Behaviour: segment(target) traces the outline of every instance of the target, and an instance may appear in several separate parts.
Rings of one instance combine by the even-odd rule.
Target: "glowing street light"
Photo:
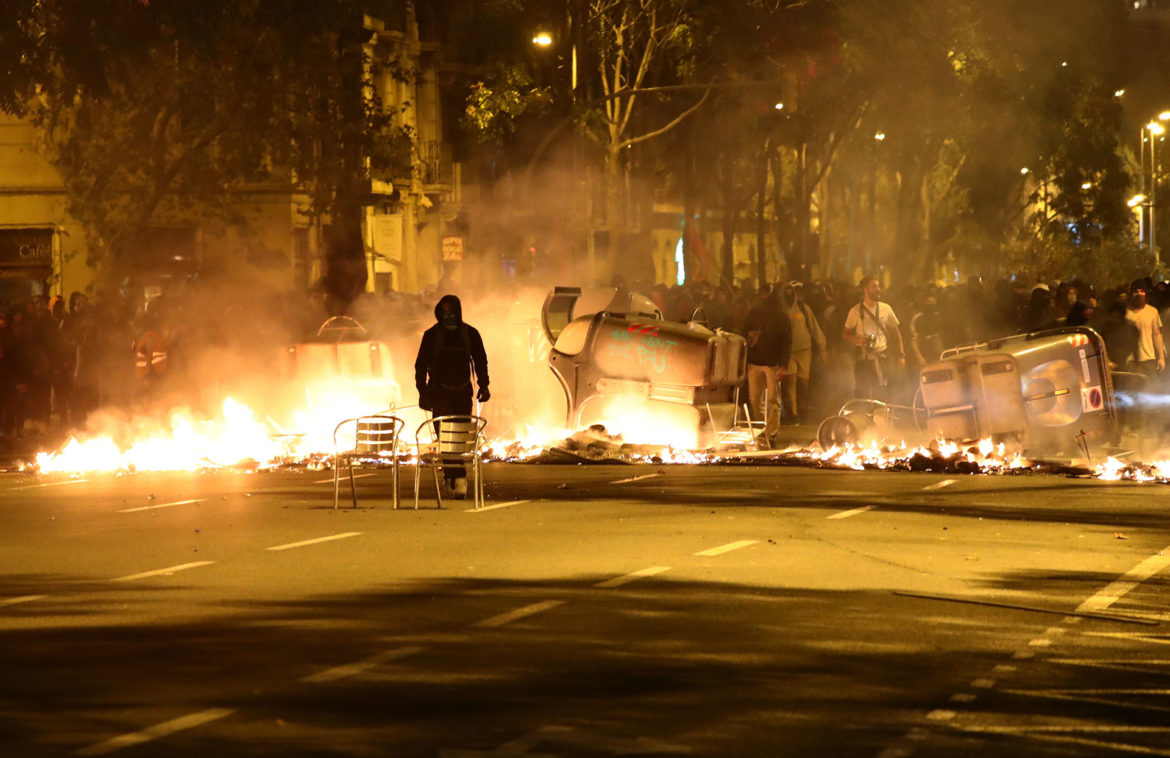
[[[878,132],[874,134],[874,140],[881,142],[886,138],[886,134],[883,132]]]
[[[1027,167],[1022,167],[1019,172],[1021,175],[1025,175],[1025,176],[1030,173],[1030,169]]]
[[[783,102],[778,102],[774,105],[774,109],[778,111],[782,111],[783,110],[785,106]]]
[[[1140,193],[1135,195],[1127,201],[1127,205],[1132,208],[1135,208],[1139,206],[1145,201],[1146,197],[1145,195]]]
[[[1155,266],[1159,266],[1160,258],[1156,242],[1156,199],[1157,179],[1156,146],[1155,136],[1163,135],[1167,129],[1157,120],[1151,120],[1144,128],[1142,138],[1145,142],[1144,131],[1148,131],[1150,135],[1150,184],[1148,205],[1150,218],[1149,229],[1150,250],[1154,258]],[[1158,120],[1170,120],[1170,111],[1164,111],[1158,115]],[[1144,163],[1144,143],[1142,148],[1142,155]],[[1145,174],[1143,165],[1143,185]]]
[[[546,32],[541,32],[532,38],[532,43],[542,47],[547,47],[551,45],[553,41],[551,35]]]

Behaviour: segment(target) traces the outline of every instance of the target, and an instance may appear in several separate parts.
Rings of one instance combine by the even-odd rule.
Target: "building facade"
[[[386,3],[385,17],[364,16],[368,55],[387,64],[373,82],[384,108],[393,113],[399,133],[410,135],[410,166],[372,178],[363,223],[368,292],[420,291],[444,278],[458,278],[464,242],[459,227],[459,167],[451,161],[451,149],[443,138],[438,46],[421,40],[412,1]],[[162,220],[145,231],[134,261],[141,274],[132,284],[146,288],[145,297],[166,287],[169,280],[235,271],[276,290],[306,291],[322,274],[322,227],[305,212],[307,201],[288,182],[277,179],[237,191],[231,203],[240,223],[207,225]],[[0,113],[0,301],[11,303],[36,295],[57,295],[80,291],[94,295],[97,273],[91,264],[84,229],[68,214],[65,188],[49,157],[42,153],[35,127],[20,119]]]

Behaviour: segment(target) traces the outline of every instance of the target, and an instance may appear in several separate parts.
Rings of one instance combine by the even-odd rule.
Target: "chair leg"
[[[396,511],[399,507],[399,493],[398,489],[399,481],[399,464],[396,456],[392,465],[393,489],[393,507]]]
[[[351,488],[351,495],[353,508],[357,508],[356,491],[355,482],[353,473],[352,458],[347,456],[347,458],[349,477]]]
[[[442,509],[442,489],[440,483],[440,478],[439,474],[440,464],[436,462],[432,464],[432,472],[436,490],[437,509]]]
[[[337,509],[339,498],[339,456],[335,455],[333,463],[334,495],[334,509]]]
[[[416,464],[414,474],[414,507],[416,511],[419,505],[420,489],[420,476],[422,465],[423,465],[421,459]]]

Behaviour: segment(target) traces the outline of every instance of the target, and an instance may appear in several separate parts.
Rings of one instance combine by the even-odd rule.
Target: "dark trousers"
[[[856,361],[854,372],[854,397],[861,399],[873,399],[889,403],[891,378],[889,371],[891,363],[882,357]]]

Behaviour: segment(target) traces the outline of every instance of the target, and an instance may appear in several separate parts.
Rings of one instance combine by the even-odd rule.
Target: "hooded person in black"
[[[415,379],[421,408],[431,412],[434,417],[449,415],[470,415],[472,410],[472,371],[479,386],[474,398],[486,403],[490,399],[487,357],[481,336],[475,328],[463,322],[461,304],[457,296],[445,295],[438,302],[435,308],[436,323],[423,333],[415,364]],[[444,465],[444,476],[458,498],[466,495],[466,469],[459,465]]]

